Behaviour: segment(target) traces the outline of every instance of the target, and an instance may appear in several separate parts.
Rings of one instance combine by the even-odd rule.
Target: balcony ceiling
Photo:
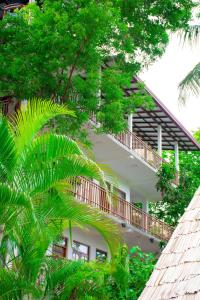
[[[157,149],[157,128],[159,124],[162,128],[162,144],[164,150],[170,150],[174,149],[174,143],[177,141],[179,145],[179,150],[190,151],[200,150],[200,145],[166,107],[146,86],[145,88],[148,94],[153,98],[155,105],[154,110],[147,110],[143,108],[138,108],[135,114],[133,114],[133,132],[134,132],[154,148]],[[132,81],[132,85],[130,89],[126,89],[127,96],[134,92],[137,92],[137,83],[143,82],[136,76]]]

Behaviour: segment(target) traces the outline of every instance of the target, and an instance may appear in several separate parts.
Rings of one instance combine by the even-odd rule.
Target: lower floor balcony
[[[97,184],[91,181],[81,177],[73,180],[72,185],[73,192],[75,196],[78,200],[98,209],[107,214],[111,217],[117,218],[121,223],[122,227],[126,227],[127,225],[131,225],[136,228],[149,235],[163,241],[168,241],[173,233],[174,228],[169,225],[138,208],[133,204],[127,201],[122,199],[118,196],[113,193],[108,192],[103,188]],[[110,197],[111,201],[107,201]]]

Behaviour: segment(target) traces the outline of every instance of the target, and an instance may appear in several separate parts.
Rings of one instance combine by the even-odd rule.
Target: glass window
[[[114,188],[114,194],[118,197],[124,200],[126,200],[126,193],[123,191],[115,187]]]
[[[78,242],[77,241],[73,241],[73,249],[72,247],[73,253],[73,259],[76,260],[80,260],[89,261],[89,246],[86,245]]]
[[[65,238],[61,238],[61,239],[57,241],[53,244],[52,251],[52,255],[55,257],[66,257],[67,253],[67,239]]]
[[[96,259],[100,261],[105,261],[107,258],[107,252],[106,252],[102,250],[96,249]]]

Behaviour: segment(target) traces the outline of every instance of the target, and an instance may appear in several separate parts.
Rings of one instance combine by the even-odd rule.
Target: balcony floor
[[[134,202],[138,202],[146,200],[151,201],[158,201],[162,199],[160,192],[158,192],[155,186],[157,182],[156,169],[140,158],[138,154],[134,151],[125,146],[112,136],[104,134],[102,135],[95,135],[91,130],[90,137],[93,143],[93,151],[97,162],[108,166],[112,169],[120,180],[120,178],[127,183],[131,190],[131,198],[134,199]]]

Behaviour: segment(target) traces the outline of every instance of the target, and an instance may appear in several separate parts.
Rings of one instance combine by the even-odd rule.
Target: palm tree
[[[198,96],[200,92],[200,62],[195,65],[194,67],[186,76],[181,82],[179,85],[180,95],[179,93],[179,98],[180,102],[185,103],[186,98],[191,95]],[[188,29],[183,35],[184,44],[186,42],[187,42],[191,44],[198,43],[198,39],[200,35],[200,25],[191,25]]]
[[[97,230],[104,238],[113,256],[118,247],[119,241],[119,233],[113,222],[96,209],[77,202],[69,191],[71,187],[69,180],[78,176],[84,176],[97,179],[104,184],[104,176],[97,164],[88,159],[74,141],[62,135],[52,133],[50,129],[46,130],[44,126],[53,118],[59,115],[74,115],[66,107],[58,105],[50,101],[31,100],[25,108],[24,106],[10,122],[4,116],[0,116],[0,208],[1,242],[0,252],[2,267],[0,271],[0,299],[45,299],[47,270],[53,273],[52,260],[46,257],[47,250],[62,233],[65,228],[69,227],[70,231],[73,226],[91,227]]]

